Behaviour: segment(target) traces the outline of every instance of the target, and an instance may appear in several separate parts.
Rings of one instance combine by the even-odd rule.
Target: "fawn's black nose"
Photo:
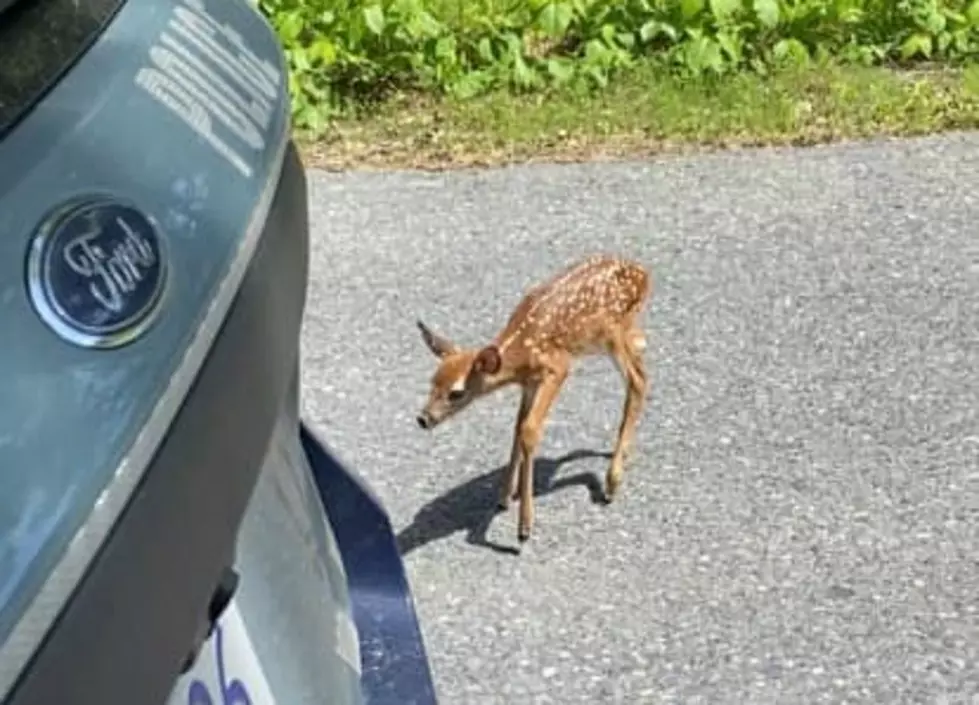
[[[430,426],[430,421],[429,417],[425,414],[419,414],[416,420],[419,426],[423,429],[428,429]]]

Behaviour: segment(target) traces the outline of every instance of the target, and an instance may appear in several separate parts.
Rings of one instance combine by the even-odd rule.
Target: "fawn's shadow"
[[[402,530],[396,538],[400,553],[404,555],[431,542],[445,538],[454,533],[466,530],[466,543],[505,553],[519,553],[516,548],[492,542],[487,539],[488,529],[495,516],[502,511],[497,507],[499,488],[506,465],[476,477],[438,497],[420,509],[409,526]],[[565,464],[588,458],[611,458],[611,453],[586,450],[577,450],[556,458],[536,458],[534,465],[534,496],[542,496],[570,486],[585,486],[593,503],[604,504],[603,486],[599,478],[591,472],[583,472],[555,480],[556,473]]]

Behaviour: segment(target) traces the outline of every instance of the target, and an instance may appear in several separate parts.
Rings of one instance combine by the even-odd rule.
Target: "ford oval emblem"
[[[27,278],[30,297],[40,317],[62,338],[79,346],[91,348],[115,348],[133,341],[150,327],[161,303],[168,276],[166,252],[162,239],[153,221],[131,204],[107,197],[77,201],[58,210],[42,224],[33,241],[28,259]]]

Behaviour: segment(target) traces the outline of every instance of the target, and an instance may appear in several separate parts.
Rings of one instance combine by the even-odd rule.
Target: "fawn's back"
[[[624,259],[603,255],[595,255],[565,270],[546,282],[529,290],[511,315],[505,327],[494,339],[503,357],[514,363],[519,361],[531,364],[553,352],[566,352],[575,357],[606,352],[615,335],[627,335],[641,339],[642,335],[634,326],[636,317],[649,295],[651,287],[649,275],[640,264]]]

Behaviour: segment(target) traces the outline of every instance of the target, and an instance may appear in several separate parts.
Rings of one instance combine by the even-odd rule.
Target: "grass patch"
[[[878,135],[903,136],[979,127],[979,68],[922,70],[899,72],[884,68],[824,66],[784,71],[765,77],[749,73],[737,73],[715,78],[682,79],[650,64],[622,75],[603,90],[563,90],[523,97],[501,90],[470,100],[438,99],[426,94],[401,94],[379,106],[335,121],[321,139],[302,139],[307,165],[331,169],[366,168],[405,168],[438,169],[538,161],[566,162],[634,157],[660,153],[717,148],[789,144],[803,145]]]

